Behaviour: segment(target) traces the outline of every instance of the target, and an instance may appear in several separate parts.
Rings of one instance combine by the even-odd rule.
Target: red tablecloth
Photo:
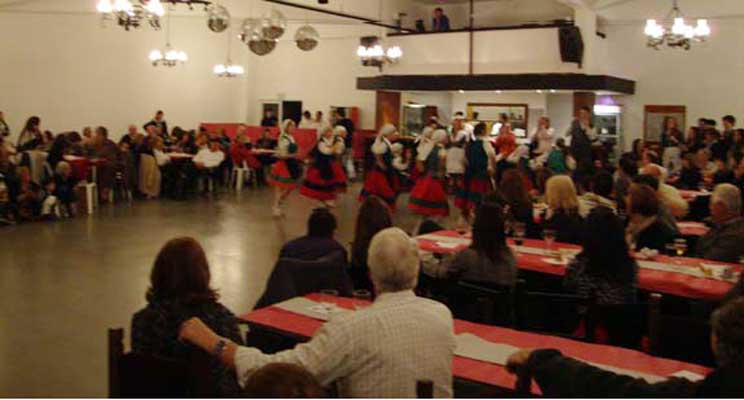
[[[704,223],[700,222],[686,221],[678,222],[677,225],[679,229],[681,234],[687,236],[703,236],[709,231],[709,227],[707,227]]]
[[[107,160],[100,158],[89,158],[71,155],[65,155],[62,159],[70,164],[72,171],[72,175],[77,181],[88,180],[89,176],[90,176],[92,167],[94,166],[98,167],[106,164]]]
[[[298,146],[298,156],[303,159],[307,157],[315,145],[317,138],[317,130],[311,129],[295,129],[293,134]],[[235,123],[202,123],[201,126],[211,132],[219,129],[224,128],[229,138],[234,139],[237,129],[241,124]],[[253,144],[260,138],[263,131],[268,128],[257,126],[246,126],[246,134],[250,139]],[[271,127],[269,137],[273,139],[277,138],[279,134],[279,129],[275,127]]]
[[[644,290],[695,299],[719,299],[729,291],[732,286],[729,282],[692,276],[687,274],[641,268],[638,273],[639,287]],[[552,264],[545,261],[546,256],[542,255],[518,253],[516,255],[519,268],[554,275],[561,276],[565,275],[565,266]],[[455,253],[463,250],[469,246],[465,243],[454,248],[441,248],[435,240],[417,238],[420,249],[439,254]],[[671,257],[660,255],[653,260],[668,263],[676,262],[680,264],[680,268],[688,267],[695,268],[702,263],[722,264],[694,258]],[[545,242],[540,240],[524,239],[524,246],[539,248],[546,248]],[[580,246],[560,243],[555,243],[552,249],[580,249]],[[463,237],[455,231],[441,231],[430,234],[440,236]],[[737,270],[741,270],[740,266],[733,264],[728,264]]]
[[[693,372],[704,376],[711,370],[701,366],[655,357],[636,351],[608,346],[580,342],[562,338],[519,331],[456,320],[454,328],[456,334],[468,332],[492,342],[502,343],[522,348],[556,348],[566,355],[587,361],[639,372],[665,377],[682,370]],[[267,307],[239,316],[244,321],[310,339],[324,322],[312,318],[286,311],[276,307]],[[453,360],[452,370],[454,377],[512,390],[515,383],[515,377],[507,373],[503,366],[457,356]],[[343,308],[352,309],[352,299],[344,298],[337,298],[336,303]],[[307,295],[310,299],[319,301],[318,295]],[[533,391],[540,392],[533,386]]]

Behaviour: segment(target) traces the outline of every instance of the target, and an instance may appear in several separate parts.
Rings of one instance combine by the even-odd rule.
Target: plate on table
[[[552,265],[561,266],[566,266],[569,264],[569,260],[564,258],[565,259],[553,258],[541,258],[542,261]]]

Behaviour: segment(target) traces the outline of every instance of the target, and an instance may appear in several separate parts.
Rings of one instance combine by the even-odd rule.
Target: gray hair
[[[741,215],[741,202],[742,202],[740,190],[736,186],[726,183],[717,185],[715,188],[711,198],[711,203],[719,202],[725,205],[728,211],[736,215]]]
[[[401,228],[393,227],[380,231],[373,237],[369,247],[367,261],[372,281],[380,292],[395,292],[413,289],[417,283],[420,265],[416,241],[412,240]]]
[[[712,334],[715,336],[716,340],[714,351],[717,361],[720,366],[734,365],[740,365],[744,360],[744,298],[740,297],[725,304],[712,314],[711,321]]]

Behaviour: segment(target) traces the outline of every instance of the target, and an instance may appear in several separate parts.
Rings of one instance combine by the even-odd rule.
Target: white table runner
[[[334,304],[325,304],[308,299],[304,297],[298,297],[273,305],[273,307],[277,307],[290,312],[323,321],[327,321],[338,314],[351,311],[339,307]]]

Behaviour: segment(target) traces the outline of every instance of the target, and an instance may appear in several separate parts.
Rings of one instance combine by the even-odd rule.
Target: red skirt
[[[335,191],[338,193],[345,193],[347,189],[347,176],[342,163],[340,160],[335,160],[331,163],[331,167],[333,171]]]
[[[267,177],[267,181],[270,185],[285,189],[295,189],[298,185],[298,179],[293,179],[289,169],[285,160],[278,160],[273,165]]]
[[[396,176],[391,176],[389,180],[387,173],[375,168],[368,172],[365,181],[364,186],[360,194],[359,199],[361,201],[372,195],[379,197],[386,202],[393,211],[395,210],[395,206],[397,193],[396,190],[398,186]]]
[[[312,166],[308,169],[304,182],[300,188],[300,194],[310,198],[322,201],[328,201],[336,199],[336,181],[335,172],[333,178],[329,180],[323,179],[319,168]]]
[[[464,178],[459,182],[456,192],[455,206],[464,211],[470,211],[475,209],[482,201],[485,196],[493,190],[491,180],[488,178]]]
[[[419,179],[411,191],[408,208],[414,213],[426,216],[449,216],[449,207],[448,200],[443,181],[432,177],[428,174]]]

